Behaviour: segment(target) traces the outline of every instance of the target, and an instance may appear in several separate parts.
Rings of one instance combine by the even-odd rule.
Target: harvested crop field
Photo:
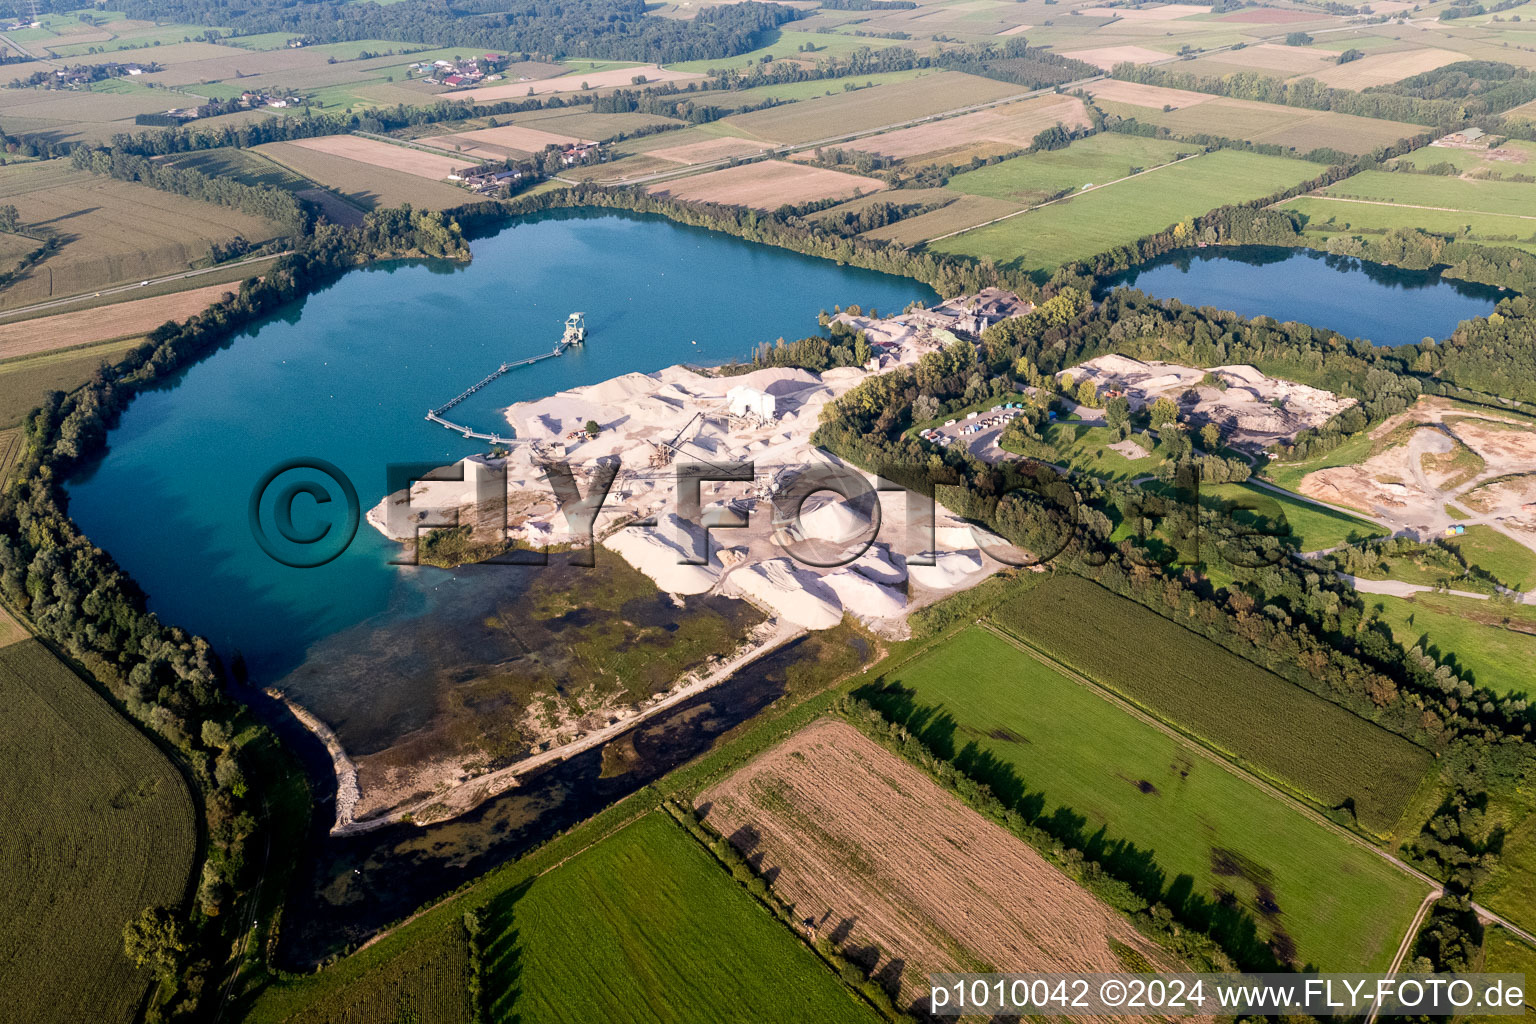
[[[34,1023],[133,1020],[150,979],[123,956],[122,927],[145,907],[180,903],[197,847],[193,805],[179,774],[151,743],[37,641],[29,639],[0,648],[0,745],[6,752],[8,769],[0,774],[0,805],[7,807],[12,827],[0,850],[0,985],[5,986],[7,1019]]]
[[[488,103],[500,100],[526,98],[530,91],[536,95],[621,87],[632,87],[635,76],[643,76],[647,85],[701,79],[706,76],[698,73],[668,70],[653,64],[593,72],[576,72],[556,77],[528,81],[486,86],[443,93],[440,98],[444,100],[466,100],[476,103]]]
[[[892,241],[909,246],[934,238],[969,229],[1021,211],[1027,207],[1018,203],[990,197],[971,195],[961,195],[954,201],[938,209],[924,213],[863,233],[863,237]]]
[[[427,209],[445,209],[479,201],[479,197],[454,186],[383,166],[378,166],[292,142],[274,142],[255,147],[258,152],[303,176],[335,190],[352,203],[366,210],[410,203],[415,207]],[[468,161],[459,161],[441,158],[458,166],[468,165]]]
[[[785,204],[797,204],[826,198],[847,198],[880,190],[886,187],[882,180],[782,161],[771,160],[713,171],[675,181],[663,182],[650,186],[648,190],[653,194],[681,199],[747,206],[769,211]]]
[[[922,117],[1023,93],[1020,86],[952,71],[943,71],[815,98],[730,117],[723,123],[740,134],[770,142],[801,144],[848,133],[894,126]]]
[[[1115,64],[1126,62],[1140,64],[1169,60],[1171,54],[1135,45],[1119,45],[1063,52],[1063,56],[1083,61],[1097,66],[1107,71],[1112,69]]]
[[[1425,49],[1368,55],[1364,58],[1307,75],[1329,86],[1357,91],[1374,86],[1385,85],[1453,63],[1467,59],[1465,55],[1447,49],[1430,48]]]
[[[433,180],[445,180],[455,171],[470,165],[473,161],[429,153],[416,149],[352,135],[337,135],[293,141],[290,145],[352,160],[368,165],[385,168]]]
[[[550,146],[566,147],[588,141],[594,141],[518,125],[506,125],[499,127],[474,130],[455,134],[423,138],[422,142],[446,148],[458,147],[466,155],[487,159],[501,160],[512,154],[535,154]]]
[[[894,158],[905,158],[947,150],[981,141],[998,143],[1008,149],[1026,148],[1040,131],[1058,124],[1071,128],[1087,126],[1088,122],[1082,102],[1071,96],[1047,96],[876,135],[848,144],[847,148]]]
[[[24,231],[39,238],[57,237],[60,247],[0,292],[0,308],[10,308],[62,296],[75,295],[183,270],[208,257],[210,243],[232,241],[237,235],[255,244],[278,236],[278,226],[237,210],[74,169],[66,160],[0,167],[0,201],[16,205]]]
[[[810,919],[813,938],[830,934],[889,989],[896,988],[899,1007],[925,1000],[931,972],[986,969],[1001,971],[1126,971],[1142,956],[1159,970],[1178,970],[1178,962],[1019,839],[976,813],[917,769],[842,721],[818,720],[698,797],[706,820],[772,879],[771,891],[794,906],[801,928]]]
[[[1304,47],[1270,44],[1251,45],[1235,53],[1229,52],[1215,55],[1213,59],[1230,61],[1251,71],[1266,71],[1313,77],[1320,77],[1315,72],[1336,66],[1334,54]]]
[[[1211,94],[1116,80],[1111,79],[1095,83],[1089,87],[1090,94],[1096,99],[1108,100],[1161,110],[1167,107],[1179,109],[1208,102],[1217,98]]]
[[[238,284],[220,284],[159,296],[129,301],[0,325],[0,360],[146,333],[170,320],[182,320],[201,311],[227,293],[240,291]]]
[[[648,156],[686,165],[758,155],[764,151],[763,143],[732,137],[723,137],[650,150]]]

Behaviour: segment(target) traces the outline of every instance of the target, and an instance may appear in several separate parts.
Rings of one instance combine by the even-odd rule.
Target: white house
[[[774,396],[758,389],[745,386],[735,386],[728,391],[726,397],[729,410],[732,415],[740,417],[753,416],[766,421],[773,421],[776,416],[776,400]]]

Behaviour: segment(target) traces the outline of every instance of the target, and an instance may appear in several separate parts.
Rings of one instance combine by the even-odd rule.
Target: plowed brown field
[[[914,767],[839,720],[822,720],[807,727],[701,795],[698,803],[707,823],[724,835],[770,879],[773,892],[793,905],[801,929],[831,936],[888,987],[899,987],[898,1005],[926,1004],[928,974],[946,971],[1128,971],[1142,958],[1161,972],[1181,969],[1178,961],[1010,833],[981,817]]]

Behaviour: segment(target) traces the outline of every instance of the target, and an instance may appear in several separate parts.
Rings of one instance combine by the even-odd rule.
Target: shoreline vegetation
[[[1269,208],[1284,195],[1217,210],[1041,280],[993,263],[864,241],[814,224],[793,207],[771,213],[661,198],[633,189],[581,185],[435,213],[406,208],[371,212],[355,230],[318,223],[259,185],[219,191],[200,173],[157,174],[148,164],[160,144],[143,134],[110,147],[75,146],[77,166],[272,217],[293,232],[293,250],[201,314],[157,328],[125,357],[70,393],[55,392],[25,420],[23,449],[0,503],[0,585],[6,599],[93,677],[136,720],[176,751],[197,784],[209,840],[189,901],[167,911],[186,934],[185,956],[162,973],[154,1013],[191,1014],[217,986],[222,962],[261,880],[251,845],[281,828],[246,779],[285,771],[274,737],[224,688],[244,667],[224,664],[204,640],[162,623],[146,610],[145,595],[70,519],[59,481],[100,454],[117,416],[132,398],[227,343],[236,332],[356,266],[392,259],[468,260],[464,234],[506,224],[520,214],[559,207],[625,208],[864,268],[912,277],[947,295],[1001,286],[1041,302],[1174,249],[1205,244],[1306,244],[1296,213]],[[1129,544],[1110,545],[1107,531],[1071,568],[1168,617],[1214,608],[1206,627],[1222,643],[1299,684],[1300,658],[1321,662],[1320,695],[1441,753],[1450,816],[1464,811],[1454,799],[1507,781],[1532,725],[1525,709],[1414,660],[1388,636],[1351,637],[1358,600],[1293,570],[1238,574],[1236,582],[1289,609],[1295,620],[1283,625],[1254,614],[1254,598],[1238,588],[1221,607],[1211,582],[1128,568]],[[1362,396],[1361,412],[1303,437],[1281,454],[1293,460],[1330,449],[1403,407],[1420,393],[1473,393],[1488,402],[1536,402],[1536,383],[1509,374],[1536,320],[1530,299],[1515,294],[1494,315],[1463,324],[1449,344],[1377,352],[1324,331],[1296,330],[1137,299],[1118,302],[1115,315],[1178,339],[1174,352],[1203,365],[1241,353],[1263,368]],[[1404,229],[1339,248],[1363,259],[1409,267],[1443,267],[1446,273],[1527,293],[1536,291],[1536,266],[1523,254]],[[1167,355],[1169,348],[1144,347],[1090,305],[1052,324],[1041,319],[992,329],[984,344],[1002,363],[1050,369],[1069,351]],[[886,451],[907,380],[894,374],[862,397],[878,400],[874,417],[848,403],[817,439],[859,465]],[[1416,862],[1468,890],[1488,873],[1489,850],[1413,838]],[[962,463],[950,467],[976,500],[966,511],[987,522],[1000,510],[988,469]],[[1412,142],[1332,167],[1306,189],[1416,148]],[[361,120],[324,115],[329,120],[287,119],[283,131],[356,132]],[[1124,496],[1074,478],[1087,497],[1107,507]],[[1278,646],[1284,655],[1268,655],[1233,622]],[[246,145],[260,133],[247,126],[221,144]],[[966,382],[941,376],[935,391],[963,392]],[[1016,520],[999,526],[1004,535],[1029,539]],[[578,828],[610,820],[626,799]],[[184,132],[172,146],[207,148]]]

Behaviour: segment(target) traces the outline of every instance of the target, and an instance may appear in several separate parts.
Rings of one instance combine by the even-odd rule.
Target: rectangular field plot
[[[1509,181],[1468,179],[1435,175],[1365,171],[1330,186],[1322,193],[1329,196],[1380,202],[1403,206],[1520,217],[1524,217],[1536,228],[1536,184]]]
[[[786,204],[797,204],[819,199],[842,198],[879,191],[886,186],[882,180],[781,161],[762,161],[653,185],[647,190],[654,194],[683,199],[747,206],[767,210]]]
[[[706,77],[698,73],[667,70],[654,65],[638,65],[599,71],[577,71],[570,74],[521,82],[491,85],[443,93],[442,98],[449,101],[466,100],[475,103],[489,103],[501,100],[525,98],[528,94],[541,95],[620,87],[633,88],[636,78],[643,78],[646,84],[693,80]]]
[[[169,320],[182,320],[201,311],[228,292],[239,292],[239,284],[214,285],[11,323],[0,324],[0,360],[148,333]]]
[[[1185,135],[1209,134],[1240,140],[1284,146],[1302,154],[1324,146],[1353,154],[1361,154],[1425,132],[1425,128],[1411,124],[1227,98],[1207,97],[1207,103],[1181,105],[1170,111],[1104,96],[1101,105],[1105,111]]]
[[[487,991],[493,995],[490,1019],[537,1021],[660,1021],[708,1024],[724,1019],[817,1021],[832,1024],[877,1024],[877,1014],[853,996],[822,963],[758,903],[684,830],[659,810],[629,825],[546,874],[492,902],[485,914],[489,954],[484,965]]]
[[[16,205],[24,232],[38,238],[56,237],[61,243],[57,252],[36,264],[0,294],[0,308],[8,308],[59,296],[72,295],[183,270],[208,257],[210,244],[240,237],[255,243],[278,236],[279,226],[240,211],[73,169],[66,161],[57,160],[0,168],[0,201]]]
[[[1101,133],[1075,142],[1065,149],[1029,154],[956,176],[950,180],[948,187],[956,191],[1028,204],[1040,202],[1064,190],[1077,190],[1086,185],[1105,183],[1197,153],[1199,148],[1188,144],[1109,133]]]
[[[907,218],[892,224],[863,233],[863,237],[880,240],[887,240],[910,246],[935,238],[961,231],[1007,216],[1021,212],[1026,207],[1018,203],[983,196],[961,195],[955,200],[938,209]]]
[[[794,906],[800,925],[811,920],[817,933],[844,932],[843,945],[868,951],[862,965],[896,993],[899,1007],[927,1001],[929,973],[977,969],[977,963],[999,971],[1130,971],[1138,956],[1162,971],[1180,970],[1177,960],[1016,837],[975,812],[920,771],[841,720],[821,720],[803,729],[698,797],[706,821],[772,878],[771,891]]]
[[[1530,668],[1536,661],[1536,613],[1520,606],[1504,609],[1492,609],[1486,601],[1428,592],[1405,598],[1369,594],[1366,604],[1377,609],[1381,619],[1388,624],[1395,639],[1408,650],[1415,646],[1443,659],[1449,656],[1464,677],[1501,695],[1529,693],[1534,689]]]
[[[1392,168],[1407,167],[1422,170],[1440,164],[1450,164],[1462,173],[1480,177],[1500,178],[1518,174],[1529,175],[1536,171],[1536,143],[1512,140],[1490,149],[1469,149],[1433,144],[1396,159],[1391,164]]]
[[[291,145],[349,159],[360,163],[394,170],[431,180],[445,180],[455,171],[471,165],[474,161],[429,153],[412,148],[355,136],[337,135],[293,141]]]
[[[1388,84],[1453,63],[1466,60],[1467,55],[1447,49],[1428,48],[1415,50],[1371,54],[1358,60],[1307,75],[1334,88],[1357,90]]]
[[[726,124],[747,137],[781,143],[806,143],[838,135],[896,125],[921,117],[999,99],[1025,91],[1019,86],[956,72],[935,72],[911,79],[819,97],[727,118]]]
[[[1087,191],[1000,223],[972,230],[933,244],[938,251],[969,255],[1046,274],[1066,262],[1085,259],[1223,205],[1253,200],[1312,178],[1321,168],[1299,161],[1230,150],[1223,150],[1175,163],[1109,186]]]
[[[288,142],[277,142],[256,146],[256,151],[294,172],[335,190],[363,209],[398,206],[407,202],[419,208],[444,209],[479,201],[479,197],[451,185],[386,167],[360,162],[347,157]],[[449,163],[466,166],[471,162],[443,159]]]
[[[1241,658],[1145,608],[1079,577],[1062,575],[1007,601],[995,614],[998,623],[1052,657],[1206,743],[1254,771],[1325,809],[1351,805],[1361,824],[1375,833],[1388,833],[1395,826],[1433,760],[1427,751]],[[1102,643],[1103,636],[1133,637],[1145,660],[1133,663],[1122,648]]]
[[[1082,102],[1074,97],[1046,96],[868,137],[849,144],[848,148],[883,156],[904,159],[972,146],[978,141],[995,143],[999,152],[1028,147],[1038,132],[1058,124],[1074,128],[1088,124]]]
[[[1489,245],[1508,246],[1536,253],[1536,221],[1525,217],[1418,208],[1373,201],[1361,201],[1327,198],[1319,196],[1302,196],[1283,205],[1308,217],[1305,234],[1321,242],[1336,234],[1354,232],[1379,232],[1401,228],[1415,228]]]
[[[988,630],[973,626],[884,674],[886,689],[872,698],[893,719],[906,722],[938,753],[958,759],[1007,800],[1032,807],[1038,823],[1071,833],[1072,840],[1162,889],[1161,898],[1192,918],[1208,920],[1225,946],[1247,963],[1262,963],[1270,952],[1283,961],[1315,964],[1322,970],[1381,970],[1389,964],[1427,888],[1373,852],[1314,820],[1276,796],[1154,725],[1119,708],[1089,686],[1072,681]],[[1104,628],[1098,641],[1132,663],[1146,659],[1147,647]]]
[[[0,746],[6,751],[7,769],[0,773],[0,799],[13,815],[18,840],[0,844],[0,981],[7,989],[7,1018],[20,1021],[73,1019],[99,1021],[133,1019],[150,980],[146,972],[137,971],[123,954],[123,927],[147,906],[180,904],[197,847],[193,804],[178,773],[150,742],[37,641],[29,639],[0,648]]]

